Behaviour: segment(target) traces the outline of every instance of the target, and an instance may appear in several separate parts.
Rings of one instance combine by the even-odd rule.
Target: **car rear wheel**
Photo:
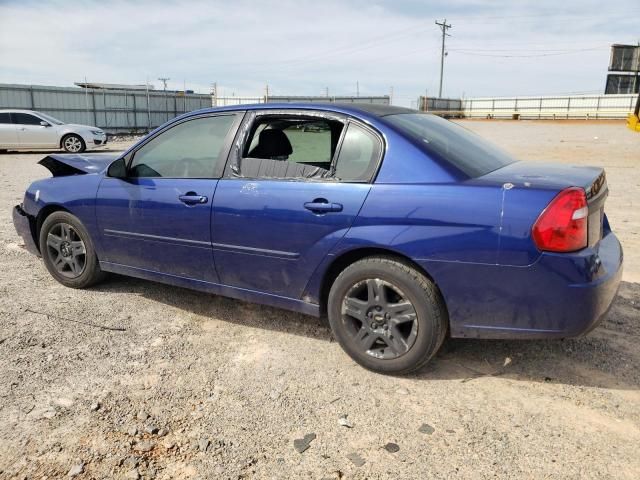
[[[70,153],[80,153],[85,151],[86,147],[84,140],[80,136],[73,134],[69,134],[64,137],[62,141],[62,146],[64,150]]]
[[[40,249],[46,268],[57,281],[66,286],[73,288],[86,288],[97,283],[103,279],[105,275],[100,269],[97,257],[90,237],[86,229],[76,217],[67,212],[57,211],[47,217],[42,226],[39,239]]]
[[[421,368],[435,355],[445,338],[448,320],[444,303],[436,286],[423,274],[407,264],[390,257],[369,257],[354,263],[345,269],[335,281],[329,293],[328,306],[329,321],[333,332],[343,349],[358,363],[368,369],[388,374],[404,374]]]

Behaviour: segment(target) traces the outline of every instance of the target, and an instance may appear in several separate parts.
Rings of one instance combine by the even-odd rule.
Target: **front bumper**
[[[12,214],[14,226],[19,236],[23,239],[26,250],[33,254],[40,256],[39,250],[34,240],[35,226],[35,219],[25,212],[20,205],[16,205],[13,209],[13,214]]]
[[[90,140],[86,141],[87,150],[88,149],[98,148],[106,145],[108,140],[108,138],[106,134],[102,135],[94,135]]]

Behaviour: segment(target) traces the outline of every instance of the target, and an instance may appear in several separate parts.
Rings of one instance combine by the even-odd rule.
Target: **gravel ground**
[[[52,280],[39,260],[24,251],[13,229],[10,212],[31,180],[48,175],[37,163],[43,153],[0,154],[0,478],[195,478],[599,478],[638,478],[640,474],[640,346],[640,247],[638,239],[639,171],[640,136],[626,131],[622,123],[464,122],[468,126],[524,158],[605,165],[611,189],[607,212],[626,249],[627,261],[623,285],[607,321],[586,338],[561,341],[447,341],[438,356],[419,374],[400,378],[374,374],[357,366],[338,348],[323,320],[135,279],[114,276],[100,286],[83,292],[67,289]]]

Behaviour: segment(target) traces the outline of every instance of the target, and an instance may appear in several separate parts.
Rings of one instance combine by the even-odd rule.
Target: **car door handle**
[[[188,192],[187,194],[178,196],[178,199],[182,202],[188,205],[205,204],[208,202],[208,197],[204,196],[198,195],[192,192]]]
[[[333,203],[329,202],[325,199],[316,199],[311,202],[306,202],[304,205],[305,209],[309,210],[315,213],[340,212],[343,210],[343,205],[338,203]]]

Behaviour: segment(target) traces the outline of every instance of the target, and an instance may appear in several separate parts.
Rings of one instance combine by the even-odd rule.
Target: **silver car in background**
[[[62,149],[71,153],[78,153],[105,145],[107,141],[106,133],[97,127],[84,125],[69,124],[40,112],[28,110],[6,109],[0,111],[0,150],[45,149]]]

